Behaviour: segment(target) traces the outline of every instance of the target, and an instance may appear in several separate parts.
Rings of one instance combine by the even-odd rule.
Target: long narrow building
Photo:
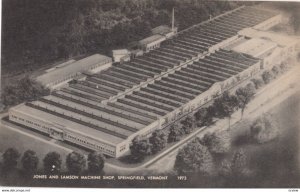
[[[10,109],[9,120],[40,131],[56,139],[70,142],[94,150],[100,151],[107,155],[114,157],[119,157],[129,152],[129,146],[133,138],[138,135],[148,137],[155,129],[162,129],[183,115],[187,114],[211,100],[217,95],[258,73],[261,69],[261,60],[250,55],[223,48],[240,39],[239,32],[246,28],[267,29],[281,22],[281,15],[273,12],[252,7],[242,7],[229,12],[180,32],[172,38],[163,42],[160,47],[129,62],[110,67],[106,70],[96,74],[90,75],[84,80],[70,83],[68,87],[62,88],[39,100],[22,104]]]

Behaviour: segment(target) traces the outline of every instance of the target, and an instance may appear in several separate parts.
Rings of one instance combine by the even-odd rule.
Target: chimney
[[[173,6],[172,15],[172,30],[174,33],[174,20],[175,22],[174,13],[174,8]]]

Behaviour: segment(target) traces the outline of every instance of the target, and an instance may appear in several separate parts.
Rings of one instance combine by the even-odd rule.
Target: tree
[[[229,130],[230,128],[230,122],[232,114],[235,112],[238,106],[238,101],[236,97],[237,96],[231,95],[226,91],[227,92],[224,92],[222,96],[216,99],[213,104],[216,111],[217,116],[221,118],[227,117],[229,121]]]
[[[187,134],[191,133],[195,127],[195,120],[194,116],[188,115],[190,116],[187,116],[182,122],[181,120],[182,128],[184,133]]]
[[[14,169],[17,165],[18,160],[20,156],[20,153],[14,148],[8,148],[3,154],[3,170],[8,171]]]
[[[277,75],[279,75],[279,68],[277,66],[273,66],[272,68],[272,72],[276,78]]]
[[[207,147],[211,154],[220,155],[218,154],[223,154],[227,153],[230,149],[231,145],[230,137],[228,133],[229,132],[217,132],[219,133],[213,132],[215,133],[208,133],[204,135],[205,136],[198,141],[203,145]]]
[[[132,144],[130,146],[132,160],[136,162],[142,161],[145,157],[146,156],[151,154],[151,145],[148,139],[142,139],[138,137],[136,137],[132,140]]]
[[[91,153],[89,153],[88,158],[88,172],[92,174],[102,174],[103,172],[103,170],[105,162],[105,158],[102,153],[100,153],[95,151]]]
[[[232,174],[235,176],[244,175],[245,171],[247,170],[246,168],[246,164],[247,164],[245,152],[241,149],[240,149],[234,153],[232,158],[231,165]]]
[[[177,154],[174,166],[174,170],[179,174],[187,174],[196,172],[202,175],[210,175],[213,170],[214,166],[213,165],[213,159],[207,148],[201,144],[200,144],[196,139],[191,142],[186,145],[186,146],[179,150],[178,154]]]
[[[186,14],[176,14],[176,21],[175,25],[181,30],[203,21],[209,17],[210,11],[217,14],[236,7],[236,3],[231,2],[203,1],[176,1],[172,0],[167,2],[154,0],[138,1],[102,0],[100,1],[91,0],[87,1],[75,1],[71,4],[69,1],[53,0],[47,0],[41,1],[33,0],[26,2],[27,6],[23,6],[22,2],[18,0],[3,1],[3,16],[8,22],[3,22],[3,60],[2,64],[5,71],[19,73],[50,64],[56,61],[74,56],[96,52],[96,51],[106,55],[109,50],[122,47],[127,47],[127,43],[133,41],[137,41],[148,36],[151,28],[161,25],[169,25],[172,7],[176,7],[176,12]],[[19,46],[14,46],[17,41]],[[27,26],[25,31],[23,26]]]
[[[149,139],[149,141],[151,144],[151,151],[154,155],[155,154],[160,151],[164,148],[165,148],[167,141],[167,140],[166,136],[164,132],[160,130],[155,130],[157,131],[154,131]]]
[[[280,68],[281,72],[283,72],[287,71],[288,68],[287,63],[283,62],[280,64]],[[299,52],[299,54],[300,54],[300,53]]]
[[[259,143],[264,143],[270,141],[274,139],[278,136],[279,130],[278,132],[278,127],[274,119],[268,114],[263,114],[262,116],[255,120],[255,121],[250,127],[250,135],[253,140]]]
[[[83,155],[76,152],[72,152],[68,154],[66,160],[66,165],[68,169],[71,174],[80,174],[84,169],[86,164],[86,160],[84,156]]]
[[[49,152],[45,157],[43,160],[44,165],[44,169],[46,173],[51,174],[56,174],[60,172],[61,168],[61,164],[62,162],[60,154],[59,154],[56,152]]]
[[[261,78],[254,78],[256,79],[251,79],[251,80],[255,86],[255,89],[258,89],[263,86],[264,82]]]
[[[183,132],[182,129],[178,123],[174,123],[170,128],[170,131],[168,137],[168,141],[169,143],[179,141],[181,136],[182,136]]]
[[[262,78],[265,84],[268,84],[273,78],[273,74],[269,71],[264,71],[262,75]]]
[[[26,173],[31,174],[35,173],[37,170],[37,168],[39,160],[36,154],[37,153],[31,150],[27,150],[24,154],[21,161],[22,163],[23,168]]]
[[[243,117],[244,111],[247,105],[251,100],[254,97],[255,93],[255,88],[253,84],[252,83],[248,83],[245,87],[238,88],[236,91],[236,95],[238,102],[238,104],[241,109],[241,120]]]
[[[208,126],[212,124],[214,115],[214,111],[212,106],[207,107],[209,108],[203,108],[199,109],[194,115],[196,123],[197,121],[197,126],[201,127],[204,126]]]
[[[33,80],[30,77],[26,76],[25,77],[21,79],[16,82],[9,85],[4,88],[2,95],[3,99],[3,103],[7,106],[14,105],[21,103],[25,101],[30,101],[35,100],[50,93],[48,89],[47,89],[37,82]]]
[[[227,177],[231,176],[232,172],[232,168],[231,170],[232,165],[230,161],[226,159],[224,159],[221,163],[219,170],[219,175],[226,178]]]

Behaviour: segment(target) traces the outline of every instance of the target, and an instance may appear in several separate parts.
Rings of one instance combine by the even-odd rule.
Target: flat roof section
[[[259,57],[264,54],[264,53],[273,49],[277,47],[277,44],[271,41],[270,41],[263,39],[253,38],[238,45],[232,48],[232,50],[250,55],[254,57]]]
[[[37,81],[44,85],[51,83],[74,74],[78,72],[82,72],[91,67],[97,64],[105,64],[109,59],[111,62],[111,58],[104,55],[96,54],[90,56],[69,64],[60,67],[41,75],[36,78]]]
[[[275,33],[270,31],[261,31],[251,28],[245,28],[239,32],[239,35],[241,35],[253,38],[259,38],[268,40],[278,44],[278,45],[283,46],[287,46],[296,42],[297,40],[297,38],[292,36],[288,36],[284,34]]]
[[[165,38],[165,37],[161,35],[157,34],[155,35],[153,35],[144,39],[143,39],[138,42],[142,45],[144,45],[157,41],[166,39]]]

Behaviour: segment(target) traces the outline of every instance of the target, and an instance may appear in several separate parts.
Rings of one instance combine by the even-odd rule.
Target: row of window
[[[71,79],[76,77],[78,75],[76,72],[75,74],[68,76],[62,79],[56,81],[51,84],[56,85],[60,83],[64,82],[68,80],[72,80]]]
[[[156,49],[154,48],[159,48],[160,47],[160,43],[156,44],[152,46],[147,47],[148,52],[150,50]]]
[[[26,120],[22,118],[18,117],[14,115],[11,115],[11,117],[20,120],[18,121],[22,121],[35,126],[38,127],[42,128],[48,131],[50,129],[37,123],[33,122],[29,120]]]
[[[116,153],[112,150],[108,150],[110,149],[105,148],[105,144],[104,146],[100,146],[95,144],[93,144],[77,137],[69,135],[67,135],[68,138],[82,143],[87,145],[92,146],[95,148],[99,149],[103,151],[106,151],[108,153],[113,154]],[[32,121],[23,119],[23,118],[18,117],[14,115],[11,115],[12,118],[17,119],[21,121],[25,122],[29,124],[31,124],[37,127],[43,128],[44,129],[48,130],[50,129],[46,127]]]
[[[93,143],[91,143],[87,141],[74,136],[68,135],[67,137],[70,139],[80,142],[86,145],[88,145],[101,150],[101,151],[105,151],[111,154],[112,154],[116,153],[112,150],[110,150],[102,146],[97,145]]]
[[[56,81],[52,83],[52,85],[56,85],[65,81],[70,80],[73,78],[74,78],[79,74],[77,73],[70,75],[62,79]],[[105,63],[98,63],[98,64],[91,67],[90,68],[90,69],[94,69],[101,65],[111,62],[111,61],[112,60],[108,59],[103,62]],[[85,70],[89,70],[88,68]]]
[[[126,149],[126,145],[124,145],[120,147],[120,152],[124,151]]]

